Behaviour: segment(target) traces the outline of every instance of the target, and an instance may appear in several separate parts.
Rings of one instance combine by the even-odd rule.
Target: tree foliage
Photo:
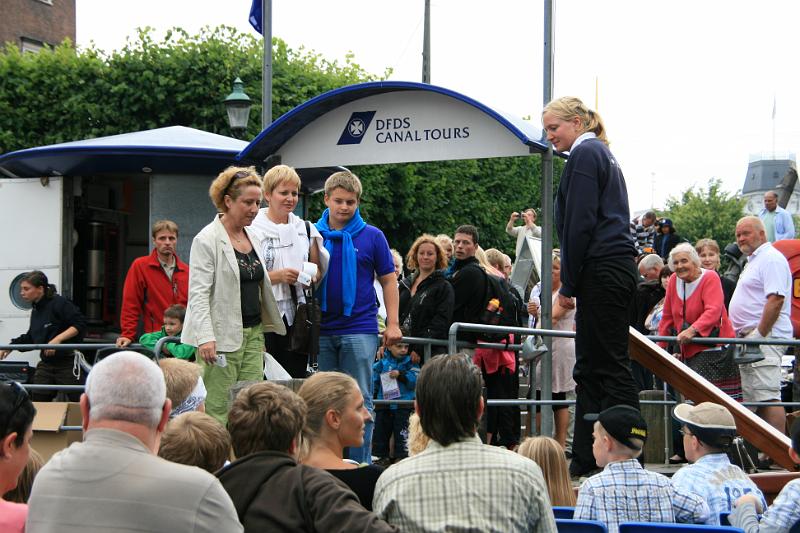
[[[260,132],[262,43],[257,37],[221,25],[214,29],[206,28],[193,37],[180,29],[172,29],[160,42],[154,41],[150,28],[140,29],[137,38],[118,51],[107,54],[94,48],[78,51],[67,41],[53,49],[46,49],[37,54],[23,54],[15,46],[8,46],[0,55],[0,152],[55,143],[175,125],[181,125],[226,135],[230,133],[222,100],[231,92],[233,79],[239,76],[245,83],[245,91],[254,102],[246,138],[253,138]],[[278,116],[314,96],[341,86],[376,79],[352,61],[350,56],[341,64],[304,49],[294,50],[277,37],[273,42],[273,117]]]
[[[424,233],[453,235],[454,230],[461,224],[472,224],[479,229],[480,243],[483,248],[499,248],[513,257],[515,240],[504,232],[511,212],[541,205],[541,157],[533,156],[425,163],[382,165],[356,167],[352,169],[362,180],[364,195],[361,202],[362,215],[370,223],[384,230],[391,245],[404,253],[416,237]],[[321,195],[311,200],[310,217],[315,221],[325,207]],[[554,191],[557,187],[562,162],[556,158]]]
[[[254,105],[245,138],[252,139],[260,132],[262,43],[258,37],[223,26],[190,35],[177,27],[159,41],[154,40],[151,28],[144,28],[119,51],[108,53],[95,49],[76,50],[69,41],[36,54],[23,54],[12,45],[0,52],[0,153],[31,147],[175,125],[182,125],[229,136],[230,132],[222,100],[231,91],[233,78],[240,77]],[[364,182],[363,212],[366,220],[385,231],[391,245],[405,252],[416,237],[423,233],[452,233],[458,225],[470,223],[479,228],[483,248],[496,247],[513,254],[514,240],[503,232],[510,213],[529,206],[541,207],[540,186],[541,180],[540,157],[526,157],[358,167],[353,169]],[[309,99],[334,88],[380,78],[363,70],[349,55],[342,64],[302,48],[295,50],[276,37],[273,41],[273,117],[277,117]],[[320,194],[311,200],[311,215],[315,220],[324,208]],[[561,160],[556,159],[556,173],[558,177]]]
[[[735,240],[734,235],[736,223],[744,214],[745,201],[734,194],[723,190],[721,181],[717,179],[711,179],[707,189],[692,187],[684,191],[679,198],[671,197],[667,200],[667,207],[664,215],[672,219],[677,233],[688,241],[693,243],[702,238],[712,238],[723,248],[729,243]]]

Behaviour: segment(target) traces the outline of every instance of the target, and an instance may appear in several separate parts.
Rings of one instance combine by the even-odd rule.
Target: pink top
[[[20,533],[24,532],[28,509],[28,505],[11,502],[0,499],[0,533]]]
[[[735,337],[735,333],[731,324],[724,306],[724,299],[720,277],[715,271],[705,271],[698,285],[686,300],[686,321],[698,332],[698,336],[709,337],[714,328],[719,327],[720,331],[717,337],[730,338]],[[672,335],[671,329],[679,330],[684,321],[683,314],[683,300],[677,290],[677,275],[673,273],[669,279],[665,300],[662,319],[659,325],[659,335]],[[681,353],[685,358],[689,358],[704,350],[713,347],[706,344],[688,344],[681,347]]]

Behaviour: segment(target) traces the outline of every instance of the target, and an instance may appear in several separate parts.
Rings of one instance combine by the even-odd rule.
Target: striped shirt
[[[740,467],[731,464],[725,452],[706,455],[697,459],[694,464],[685,466],[675,473],[671,479],[673,486],[698,495],[708,504],[717,522],[720,513],[732,511],[733,503],[741,496],[751,492],[762,501],[762,507],[766,507],[766,501],[762,493],[755,484]]]
[[[586,480],[579,490],[574,517],[575,519],[603,521],[607,526],[609,533],[617,533],[621,522],[671,522],[713,524],[716,520],[711,515],[708,505],[698,496],[682,489],[673,487],[668,478],[662,475],[644,470],[636,459],[631,459],[609,463],[602,472]]]
[[[759,524],[755,507],[752,503],[737,506],[729,517],[731,524],[742,529],[747,533],[779,533],[788,532],[794,526],[800,523],[800,479],[795,479],[785,485],[773,503],[764,513]]]
[[[422,453],[405,459],[385,470],[376,484],[373,510],[382,518],[405,532],[460,532],[473,531],[507,533],[528,532],[556,533],[556,527],[543,475],[538,465],[529,459],[504,449],[482,444],[477,436],[444,447],[432,440]]]

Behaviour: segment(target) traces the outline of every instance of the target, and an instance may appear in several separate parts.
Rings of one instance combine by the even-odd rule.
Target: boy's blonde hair
[[[166,397],[172,400],[173,408],[177,407],[185,401],[197,385],[201,374],[200,368],[197,364],[184,360],[176,358],[161,358],[158,363],[164,375],[166,386]]]
[[[357,201],[358,199],[359,201],[362,193],[362,185],[358,177],[350,171],[341,171],[333,174],[326,180],[324,187],[324,192],[325,196],[330,196],[336,188],[341,188],[348,192],[355,193]]]
[[[158,452],[159,456],[171,462],[192,466],[196,466],[211,473],[215,472],[222,468],[226,461],[230,459],[231,449],[231,438],[228,432],[219,421],[206,413],[195,411],[191,411],[179,415],[169,421],[161,437],[161,442]]]

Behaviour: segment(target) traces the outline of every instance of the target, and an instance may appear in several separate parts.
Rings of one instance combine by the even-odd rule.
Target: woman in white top
[[[288,333],[284,336],[273,333],[264,334],[267,350],[293,378],[306,378],[308,355],[292,352],[288,347],[298,303],[306,302],[305,291],[311,283],[302,284],[303,263],[313,263],[317,268],[310,274],[313,281],[321,279],[327,269],[328,253],[324,248],[321,236],[313,223],[308,223],[293,213],[298,201],[301,182],[298,174],[293,168],[285,165],[279,165],[272,168],[265,174],[262,187],[263,196],[269,207],[262,208],[253,223],[261,238],[261,250],[281,315]]]

